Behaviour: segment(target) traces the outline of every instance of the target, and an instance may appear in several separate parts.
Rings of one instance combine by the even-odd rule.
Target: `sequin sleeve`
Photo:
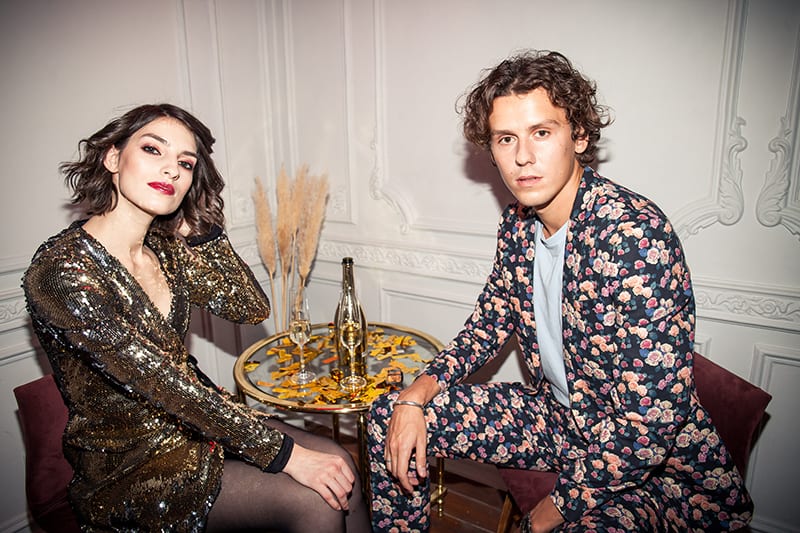
[[[210,235],[203,239],[189,240],[190,249],[184,258],[186,279],[192,303],[208,310],[216,315],[233,322],[258,324],[270,316],[270,302],[249,267],[234,250],[226,235],[219,227],[215,227]]]
[[[141,295],[129,292],[122,275],[90,244],[88,249],[74,254],[48,254],[35,260],[22,280],[34,328],[57,371],[66,376],[74,402],[81,402],[82,409],[91,416],[81,422],[91,428],[82,432],[83,446],[127,447],[120,439],[161,442],[166,438],[180,438],[181,428],[191,428],[208,441],[216,442],[266,471],[285,441],[283,434],[267,426],[263,415],[244,405],[232,401],[193,378],[187,366],[188,354],[180,336],[159,317],[152,316],[141,302]],[[130,407],[126,420],[119,420],[106,414],[111,409],[93,405],[85,390],[95,375],[100,375],[128,398]],[[107,394],[101,381],[97,383],[104,389],[93,394]]]

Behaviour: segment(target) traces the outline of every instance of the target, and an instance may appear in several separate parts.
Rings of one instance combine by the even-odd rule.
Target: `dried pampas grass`
[[[253,193],[253,198],[255,209],[255,217],[257,232],[257,243],[260,256],[269,276],[270,290],[274,301],[275,289],[274,280],[277,268],[278,261],[275,237],[272,220],[272,211],[265,191],[260,179],[256,178],[255,183],[255,189]],[[273,317],[276,329],[277,330],[279,326],[277,309],[273,309]]]
[[[304,285],[308,278],[318,245],[319,237],[325,214],[329,187],[327,175],[308,178],[307,183],[308,198],[306,202],[309,208],[305,213],[304,220],[299,229],[298,263],[297,267],[301,285]]]
[[[327,175],[311,176],[308,172],[308,166],[304,165],[298,170],[294,179],[290,179],[284,168],[280,170],[276,184],[277,216],[274,224],[268,199],[262,184],[257,180],[253,198],[256,211],[256,225],[260,255],[269,275],[276,331],[286,330],[286,314],[288,294],[293,285],[292,278],[300,288],[305,286],[316,254],[327,202],[329,187]],[[277,294],[275,280],[280,275],[282,294]]]

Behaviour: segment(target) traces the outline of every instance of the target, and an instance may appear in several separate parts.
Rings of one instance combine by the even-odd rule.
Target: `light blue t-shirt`
[[[548,238],[544,237],[542,222],[537,220],[535,231],[535,248],[533,293],[534,297],[534,316],[542,366],[545,377],[550,383],[557,401],[565,406],[569,407],[568,388],[566,378],[563,354],[562,319],[561,307],[564,254],[568,222],[564,224],[559,230]]]

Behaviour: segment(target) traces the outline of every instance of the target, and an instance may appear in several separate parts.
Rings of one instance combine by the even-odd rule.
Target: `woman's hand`
[[[191,228],[185,219],[183,219],[178,229],[178,234],[185,238],[190,234]]]
[[[341,457],[307,449],[295,443],[288,461],[283,471],[289,475],[298,482],[318,492],[331,507],[336,510],[348,510],[348,497],[354,487],[355,477],[346,461]]]

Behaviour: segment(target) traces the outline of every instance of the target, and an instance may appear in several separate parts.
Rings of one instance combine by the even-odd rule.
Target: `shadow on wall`
[[[492,163],[488,151],[479,148],[469,142],[465,142],[463,152],[465,155],[463,163],[464,174],[471,180],[477,183],[486,185],[491,191],[495,198],[498,208],[498,213],[502,211],[506,206],[514,201],[514,197],[508,190],[499,174],[497,169]]]

